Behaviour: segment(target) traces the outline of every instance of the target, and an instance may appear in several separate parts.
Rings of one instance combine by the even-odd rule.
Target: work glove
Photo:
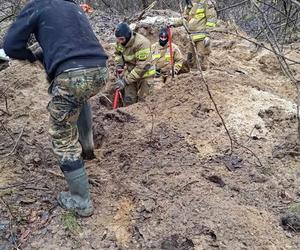
[[[119,64],[119,65],[116,66],[115,75],[118,76],[123,76],[124,72],[124,66]]]
[[[118,78],[115,83],[114,86],[114,90],[123,90],[127,84],[126,80],[121,78]]]
[[[155,77],[157,78],[161,76],[161,70],[160,69],[156,69]]]
[[[208,47],[210,44],[210,38],[209,37],[205,37],[205,39],[203,41],[205,47]]]
[[[174,74],[177,75],[178,75],[179,71],[178,69],[174,68]],[[169,74],[172,75],[172,69],[171,69]]]

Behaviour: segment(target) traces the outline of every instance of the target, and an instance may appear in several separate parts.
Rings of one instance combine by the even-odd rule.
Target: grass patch
[[[296,213],[300,215],[300,202],[298,203],[296,203],[291,206],[288,210],[288,211],[292,213]]]
[[[62,215],[62,222],[64,227],[70,232],[74,234],[78,234],[82,232],[82,230],[77,220],[77,218],[74,212],[67,212]]]

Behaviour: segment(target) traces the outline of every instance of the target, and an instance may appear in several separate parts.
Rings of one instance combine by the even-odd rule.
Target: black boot
[[[82,156],[84,160],[91,160],[95,158],[96,158],[94,152],[93,134],[92,127],[92,111],[89,103],[87,102],[83,104],[77,123],[79,134],[79,141],[82,147]]]

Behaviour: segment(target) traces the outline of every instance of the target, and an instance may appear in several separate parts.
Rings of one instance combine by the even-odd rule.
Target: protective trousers
[[[82,110],[88,113],[88,106],[87,102],[89,98],[98,93],[105,84],[108,76],[107,68],[94,68],[65,72],[57,76],[54,80],[49,89],[49,93],[53,96],[47,107],[50,114],[50,125],[49,132],[52,138],[52,145],[54,153],[58,157],[62,171],[73,171],[82,167],[82,159],[81,155],[82,151],[82,147],[79,140],[78,122],[79,116]],[[90,134],[84,135],[81,131],[81,140],[85,136],[91,136]],[[91,121],[86,121],[87,127],[91,126]]]
[[[209,64],[208,58],[211,52],[211,48],[210,44],[207,46],[206,47],[203,41],[204,40],[202,40],[194,42],[195,44],[196,49],[200,62],[202,70],[206,70],[208,68]],[[190,44],[190,52],[191,58],[188,58],[188,62],[189,62],[191,68],[197,68],[196,57],[192,44]]]
[[[148,80],[149,79],[142,79],[142,80],[135,82],[134,82],[130,84],[125,87],[125,95],[124,99],[126,107],[127,106],[133,104],[139,101],[142,101],[150,92],[150,86]]]

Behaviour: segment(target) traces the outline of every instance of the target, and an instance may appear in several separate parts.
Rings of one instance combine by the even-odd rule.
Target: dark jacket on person
[[[8,31],[4,41],[4,49],[6,54],[11,58],[33,62],[38,59],[42,60],[49,78],[52,79],[63,71],[74,68],[105,67],[107,58],[108,58],[93,31],[85,14],[79,6],[74,2],[70,0],[32,0],[26,5]],[[27,46],[29,40],[33,33],[43,51],[43,57],[37,57]]]

